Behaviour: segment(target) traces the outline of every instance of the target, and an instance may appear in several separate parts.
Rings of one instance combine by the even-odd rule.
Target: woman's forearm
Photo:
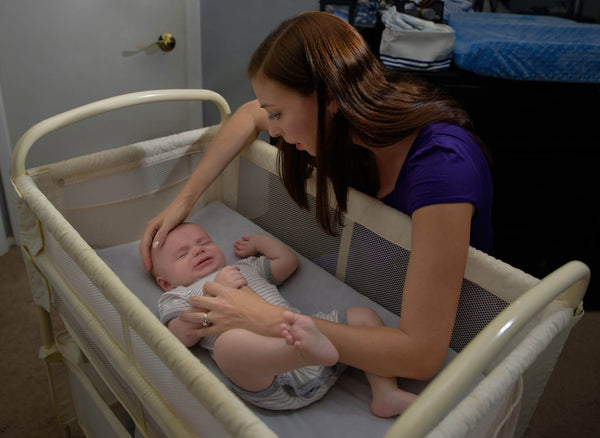
[[[434,349],[425,342],[421,343],[410,337],[399,328],[382,326],[377,327],[353,326],[331,322],[320,319],[314,319],[318,327],[332,342],[338,350],[341,362],[373,374],[386,377],[403,377],[421,380],[426,380],[434,376],[441,366],[446,355],[447,349]]]
[[[285,319],[283,318],[283,314],[287,309],[279,306],[268,304],[261,308],[261,312],[251,316],[249,314],[247,329],[264,336],[275,337],[281,337],[281,324],[285,323]]]
[[[372,373],[389,377],[395,376],[422,379],[431,378],[441,367],[447,353],[454,325],[467,256],[471,215],[473,211],[472,204],[440,204],[421,208],[412,214],[412,226],[411,255],[407,270],[402,297],[402,316],[398,327],[376,327],[346,326],[319,320],[317,325],[339,350],[340,361]]]
[[[180,202],[191,207],[208,187],[241,150],[245,146],[255,140],[259,132],[266,128],[266,113],[255,100],[243,105],[236,111],[232,115],[217,132],[203,155],[202,159],[186,184],[175,199]]]

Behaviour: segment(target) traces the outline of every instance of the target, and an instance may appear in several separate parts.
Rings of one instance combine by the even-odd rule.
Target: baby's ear
[[[166,292],[166,291],[170,291],[173,288],[169,281],[163,278],[164,277],[157,276],[156,279],[157,284]]]

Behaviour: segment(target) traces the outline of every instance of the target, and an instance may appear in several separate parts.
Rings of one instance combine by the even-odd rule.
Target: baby
[[[183,223],[169,233],[163,247],[151,250],[153,274],[158,284],[165,292],[159,300],[159,315],[162,322],[188,347],[198,344],[210,350],[219,367],[233,384],[234,391],[243,399],[262,408],[278,410],[301,408],[323,397],[346,367],[337,361],[339,356],[337,349],[318,329],[310,317],[299,314],[281,295],[276,286],[287,279],[297,269],[298,261],[294,252],[283,243],[267,235],[254,234],[234,243],[235,255],[244,258],[232,265],[226,266],[225,256],[202,227],[192,223]],[[190,300],[194,295],[203,295],[203,286],[210,280],[235,289],[246,285],[270,303],[289,309],[284,315],[288,324],[282,327],[282,338],[268,337],[242,329],[231,329],[217,336],[201,337],[189,334],[197,332],[197,326],[184,321],[178,316],[181,312],[191,309]],[[398,388],[395,379],[366,374],[373,392],[372,413],[381,416],[395,416],[401,412],[417,397]],[[353,307],[346,310],[347,323],[357,325],[383,325],[382,321],[372,309],[365,307]],[[335,322],[342,322],[337,310],[327,313],[318,313],[315,317]],[[204,314],[204,325],[209,325],[209,313]]]

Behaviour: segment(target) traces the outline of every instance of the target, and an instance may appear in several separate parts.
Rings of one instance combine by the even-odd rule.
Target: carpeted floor
[[[37,358],[41,340],[37,319],[37,310],[33,305],[19,248],[13,246],[8,254],[0,257],[0,286],[5,303],[0,309],[1,360],[0,365],[0,438],[27,437],[64,437],[63,432],[56,426],[44,363]],[[525,438],[600,437],[600,316],[600,312],[588,312],[574,328],[526,433]],[[76,432],[72,436],[77,437],[81,435]]]

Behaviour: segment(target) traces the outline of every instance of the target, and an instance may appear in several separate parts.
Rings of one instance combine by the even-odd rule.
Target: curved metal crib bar
[[[15,146],[12,156],[11,180],[14,180],[25,173],[25,160],[30,149],[35,142],[45,135],[52,132],[85,119],[118,109],[149,103],[173,101],[211,101],[218,107],[221,119],[220,123],[224,123],[230,116],[231,112],[228,104],[223,97],[214,91],[200,89],[196,90],[180,89],[165,89],[139,92],[116,96],[78,107],[54,116],[36,124],[24,133]]]

